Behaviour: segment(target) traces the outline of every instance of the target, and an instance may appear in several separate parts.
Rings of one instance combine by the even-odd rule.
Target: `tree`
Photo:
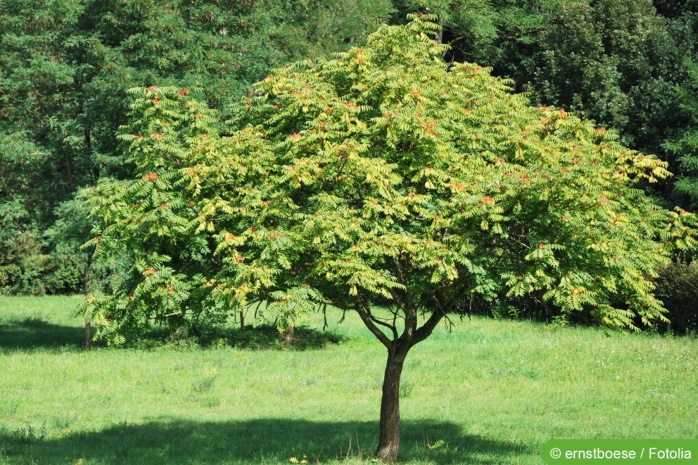
[[[130,280],[112,296],[88,299],[85,310],[116,333],[132,322],[142,324],[150,318],[180,318],[201,307],[200,298],[226,312],[265,300],[266,310],[289,320],[319,305],[357,313],[367,328],[388,349],[380,413],[379,458],[396,460],[400,443],[399,386],[406,355],[454,311],[468,306],[474,296],[542,294],[542,298],[564,312],[588,312],[599,324],[633,329],[663,317],[661,303],[652,295],[657,268],[670,262],[672,249],[694,247],[695,216],[683,211],[667,211],[655,205],[635,184],[669,176],[661,161],[618,145],[615,135],[557,109],[531,107],[525,97],[509,93],[507,83],[490,76],[488,70],[472,64],[442,62],[446,47],[431,37],[440,27],[420,16],[404,27],[381,27],[363,48],[355,48],[333,60],[306,61],[276,71],[258,83],[253,93],[231,109],[232,119],[227,129],[187,90],[150,88],[135,90],[134,121],[122,134],[137,169],[133,180],[102,182],[89,197],[100,225],[96,231],[97,255],[119,254],[124,245],[136,255]]]
[[[687,203],[694,210],[698,205],[698,131],[695,124],[698,119],[698,65],[694,62],[686,62],[691,74],[692,82],[687,84],[678,91],[681,98],[681,107],[690,117],[693,124],[682,129],[677,136],[665,142],[665,149],[677,155],[681,165],[681,175],[675,184],[675,190],[688,199]]]
[[[389,15],[393,10],[392,2],[388,0],[349,0],[341,2],[330,0],[307,0],[281,1],[277,0],[281,10],[280,14],[274,15],[279,25],[271,35],[277,47],[294,60],[312,57],[324,57],[336,52],[345,51],[351,45],[363,45],[368,35],[388,20]]]

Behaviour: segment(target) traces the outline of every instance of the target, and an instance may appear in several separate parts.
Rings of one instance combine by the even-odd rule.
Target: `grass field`
[[[334,326],[340,315],[330,317],[330,330],[341,342],[304,351],[219,348],[81,349],[84,338],[83,320],[74,316],[78,298],[0,298],[0,464],[67,464],[100,465],[145,464],[287,464],[294,460],[328,464],[370,463],[377,439],[381,379],[385,355],[384,350],[355,319]],[[403,376],[401,461],[410,464],[541,464],[539,446],[552,438],[698,438],[698,339],[610,333],[588,328],[555,328],[541,324],[475,318],[458,322],[451,332],[442,327],[410,353]],[[309,328],[321,329],[321,318],[309,321]]]

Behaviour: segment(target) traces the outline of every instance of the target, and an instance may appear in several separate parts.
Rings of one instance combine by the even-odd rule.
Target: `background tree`
[[[41,225],[39,212],[46,211],[45,199],[41,192],[31,189],[39,182],[37,178],[46,173],[46,154],[40,151],[40,148],[28,141],[23,133],[0,134],[0,244],[0,288],[2,293],[16,293],[41,294],[43,290],[40,275],[45,261],[41,254]]]
[[[233,107],[230,134],[222,133],[215,114],[185,90],[151,88],[138,90],[133,122],[121,137],[130,143],[131,162],[137,167],[133,180],[102,182],[91,197],[97,222],[97,256],[115,254],[124,243],[136,255],[131,277],[113,296],[87,300],[86,311],[116,334],[127,327],[147,324],[151,318],[180,318],[195,308],[218,308],[227,313],[261,300],[269,303],[265,310],[288,320],[318,306],[356,312],[387,351],[380,416],[379,458],[396,460],[400,441],[399,385],[405,358],[450,312],[468,306],[472,297],[537,294],[564,313],[585,312],[602,325],[631,328],[663,318],[661,302],[654,298],[652,279],[676,247],[694,247],[695,216],[684,211],[670,212],[655,205],[635,184],[667,176],[663,162],[618,145],[615,135],[559,110],[532,108],[524,97],[509,93],[507,85],[476,65],[443,62],[446,47],[432,38],[440,27],[417,18],[405,27],[381,27],[364,48],[355,48],[333,60],[307,61],[275,71],[256,86],[254,94]]]
[[[0,7],[0,99],[2,106],[0,113],[0,133],[8,147],[3,153],[1,163],[13,163],[16,170],[4,170],[4,186],[1,195],[6,198],[29,196],[25,205],[39,225],[50,220],[55,203],[69,198],[76,185],[96,182],[77,167],[86,156],[82,140],[82,131],[75,120],[79,105],[74,96],[80,70],[74,59],[81,42],[72,33],[83,8],[73,2],[54,2],[51,9],[38,7],[30,2],[3,2]]]
[[[5,293],[81,292],[87,260],[75,246],[74,236],[62,243],[58,230],[85,231],[87,220],[71,201],[78,188],[95,184],[100,177],[128,178],[133,168],[125,163],[124,154],[114,135],[127,120],[128,107],[127,88],[156,85],[199,86],[205,89],[204,99],[212,106],[221,110],[229,99],[239,97],[247,86],[263,77],[271,68],[308,54],[332,53],[363,42],[366,36],[387,18],[392,8],[389,0],[356,0],[344,2],[315,1],[176,1],[165,3],[146,0],[106,1],[57,0],[49,2],[3,1],[0,6],[0,135],[6,148],[0,154],[0,170],[3,174],[0,199],[8,226],[7,250],[24,250],[21,255],[0,256],[0,269],[6,270],[0,285]]]
[[[693,80],[693,86],[686,85],[679,90],[681,98],[681,105],[683,110],[690,115],[693,125],[685,128],[673,139],[665,143],[666,149],[677,156],[681,165],[681,175],[676,183],[676,191],[688,199],[688,205],[695,210],[698,205],[698,131],[695,126],[698,121],[698,65],[692,62],[688,62]]]

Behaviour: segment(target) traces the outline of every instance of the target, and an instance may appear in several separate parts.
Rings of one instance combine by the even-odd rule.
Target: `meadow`
[[[329,328],[322,334],[322,316],[309,317],[306,331],[297,334],[320,342],[304,346],[305,350],[271,347],[236,348],[220,342],[204,348],[179,343],[120,349],[97,347],[84,350],[84,321],[74,313],[80,298],[68,297],[19,298],[0,297],[0,465],[57,464],[106,465],[139,464],[268,464],[302,462],[328,464],[368,464],[377,442],[380,390],[385,358],[384,348],[352,317],[337,325],[341,315],[328,315]],[[538,448],[549,439],[575,438],[698,439],[698,338],[607,332],[593,328],[559,327],[537,323],[473,317],[455,321],[451,330],[443,326],[409,354],[403,375],[401,411],[403,429],[401,461],[408,464],[542,464]],[[228,341],[242,335],[230,331]]]

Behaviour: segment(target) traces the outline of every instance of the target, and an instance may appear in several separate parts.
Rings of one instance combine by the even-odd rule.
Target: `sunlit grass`
[[[369,464],[376,444],[384,348],[350,315],[340,327],[335,324],[341,315],[329,315],[330,331],[343,337],[339,343],[315,350],[175,349],[167,346],[149,350],[97,348],[87,352],[80,347],[84,339],[83,320],[75,316],[76,298],[0,298],[0,464],[72,464],[83,458],[83,464],[205,464],[289,463],[293,458],[314,463]],[[540,464],[539,445],[552,438],[698,438],[698,341],[694,338],[678,338],[603,332],[588,328],[554,328],[542,324],[473,318],[458,322],[450,333],[443,327],[409,354],[404,372],[401,404],[403,425],[402,460],[411,464]],[[322,328],[322,317],[309,318],[308,326]]]

